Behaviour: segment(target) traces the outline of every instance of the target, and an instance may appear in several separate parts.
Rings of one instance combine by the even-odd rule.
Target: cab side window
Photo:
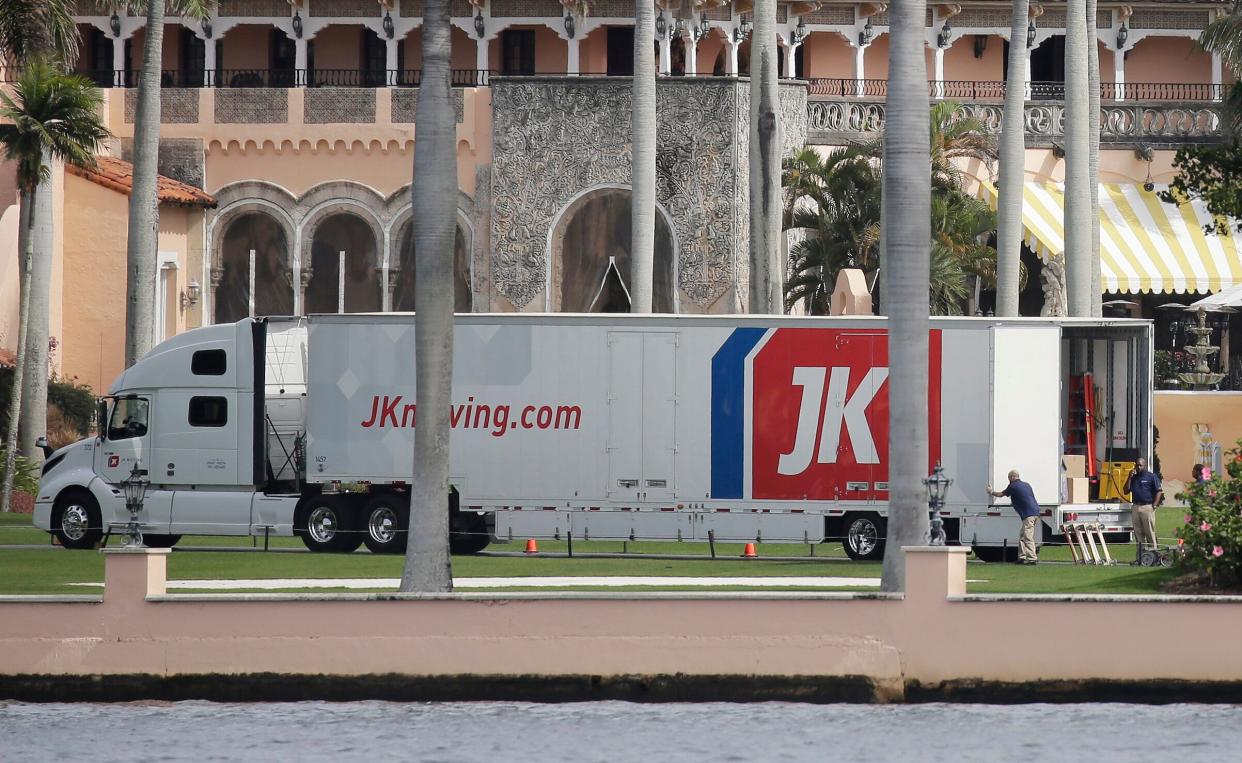
[[[147,400],[139,398],[119,398],[114,404],[108,430],[107,439],[115,441],[145,436],[148,430],[149,404]]]
[[[227,357],[225,349],[215,349],[211,350],[202,350],[194,352],[191,359],[191,372],[195,375],[224,375],[227,369]]]
[[[227,398],[214,396],[195,396],[190,399],[188,411],[188,424],[193,427],[224,427],[227,423],[228,413]]]

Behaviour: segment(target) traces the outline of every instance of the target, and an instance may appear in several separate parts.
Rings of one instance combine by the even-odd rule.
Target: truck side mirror
[[[43,452],[45,459],[49,458],[55,450],[50,445],[46,436],[38,437],[35,442],[36,447],[39,447]]]
[[[97,404],[96,419],[96,423],[98,434],[101,439],[107,439],[108,408],[106,399],[100,399]]]

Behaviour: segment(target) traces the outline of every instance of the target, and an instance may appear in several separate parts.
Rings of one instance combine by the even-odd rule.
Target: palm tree
[[[632,206],[631,311],[635,313],[651,313],[652,307],[655,229],[656,163],[656,91],[655,60],[653,42],[655,38],[655,14],[653,0],[637,0],[636,5],[633,58],[631,131],[632,135]]]
[[[0,141],[6,158],[16,163],[17,183],[30,214],[23,215],[28,227],[24,240],[18,352],[5,453],[5,481],[0,490],[1,511],[8,511],[14,468],[15,448],[22,405],[23,378],[29,366],[27,357],[30,305],[34,298],[33,273],[40,269],[50,274],[50,251],[36,260],[34,229],[42,206],[51,206],[46,192],[40,194],[40,188],[51,176],[49,161],[63,161],[91,167],[99,143],[109,135],[100,118],[101,96],[94,84],[83,77],[64,75],[42,58],[24,61],[23,71],[11,95],[0,90],[0,116],[6,123],[0,125]],[[42,369],[46,386],[46,361]],[[30,373],[38,373],[40,368],[32,368]]]
[[[154,285],[157,275],[158,200],[157,190],[159,135],[161,116],[161,70],[166,0],[137,0],[127,3],[105,0],[102,5],[111,8],[126,4],[139,8],[145,7],[146,16],[142,66],[140,71],[134,120],[132,189],[129,207],[127,235],[127,277],[125,363],[128,368],[152,348],[154,333]],[[207,19],[215,5],[214,0],[170,0],[171,9],[183,16]]]
[[[1018,274],[1021,254],[1025,147],[1025,91],[1028,77],[1026,39],[1029,10],[1028,0],[1013,0],[1012,7],[1008,67],[1001,129],[998,191],[997,250],[998,254],[996,312],[999,317],[1013,317],[1019,314]]]
[[[926,5],[924,0],[895,0],[890,6],[889,83],[886,103],[885,182],[884,192],[887,197],[884,233],[888,273],[886,301],[888,319],[889,387],[889,505],[886,549],[883,563],[882,590],[899,591],[905,588],[905,567],[902,547],[927,543],[927,501],[921,481],[928,474],[928,376],[930,195],[931,175],[928,96],[924,37]]]
[[[750,88],[750,139],[749,161],[750,257],[749,310],[753,313],[782,313],[782,282],[784,262],[780,249],[781,190],[780,127],[778,114],[779,98],[777,81],[776,20],[776,0],[756,0],[753,9],[753,31],[751,39]]]
[[[997,275],[997,251],[985,242],[996,226],[996,215],[986,202],[955,189],[939,190],[933,188],[931,199],[931,313],[937,315],[960,315],[970,294],[972,281],[977,279],[989,287],[995,287]],[[1024,283],[1024,271],[1020,267],[1017,282]]]
[[[33,262],[28,287],[23,273],[19,321],[26,326],[24,336],[19,332],[19,342],[24,349],[24,370],[21,384],[15,384],[12,395],[21,395],[21,403],[12,402],[21,412],[21,416],[12,420],[22,435],[20,442],[21,456],[38,461],[43,455],[34,443],[46,428],[47,395],[50,327],[51,258],[53,211],[50,185],[44,185],[38,210],[34,209],[33,200],[22,196],[18,242],[19,251],[25,251],[28,231],[34,230],[38,240],[34,244],[35,250],[49,253]],[[25,61],[41,58],[71,68],[79,52],[79,35],[72,16],[75,10],[72,0],[7,0],[0,4],[0,50],[4,51],[9,67],[20,68]]]
[[[400,590],[404,592],[451,592],[452,586],[448,506],[451,384],[452,380],[454,291],[453,287],[456,200],[457,196],[456,135],[450,75],[451,47],[450,0],[425,0],[423,13],[422,76],[418,96],[415,129],[417,138],[411,191],[414,225],[415,267],[416,406],[419,413],[415,441],[409,537]]]
[[[1100,254],[1100,240],[1098,178],[1098,169],[1100,134],[1101,87],[1098,54],[1099,44],[1096,23],[1097,0],[1086,0],[1087,40],[1088,124],[1089,133],[1088,182],[1090,197],[1091,272],[1090,289],[1090,316],[1102,317],[1102,278]],[[1120,51],[1115,55],[1125,55]]]
[[[1065,193],[1063,198],[1065,229],[1065,254],[1068,291],[1068,314],[1073,317],[1085,317],[1091,314],[1091,226],[1090,161],[1090,106],[1089,99],[1086,9],[1085,2],[1068,2],[1066,20],[1064,133],[1065,147]]]

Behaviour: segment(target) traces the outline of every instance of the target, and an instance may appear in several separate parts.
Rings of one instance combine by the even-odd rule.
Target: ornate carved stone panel
[[[556,17],[564,13],[564,8],[558,0],[492,0],[491,7],[491,16],[498,18],[529,17]],[[634,12],[632,5],[629,11],[631,17]],[[597,12],[592,15],[602,15]]]
[[[380,15],[380,5],[374,0],[315,0],[309,7],[308,15],[318,17],[338,17],[373,18]]]
[[[1209,19],[1207,12],[1202,10],[1194,11],[1182,11],[1144,8],[1135,10],[1129,21],[1131,28],[1136,29],[1200,30],[1206,27]]]
[[[416,117],[418,88],[399,88],[392,91],[392,122],[396,124],[413,123]],[[464,91],[459,88],[453,88],[452,93],[454,99],[455,119],[457,124],[462,124],[464,117]]]
[[[219,4],[219,17],[287,17],[291,15],[288,0],[221,0]]]
[[[251,123],[274,124],[284,124],[288,122],[288,90],[276,88],[220,88],[215,91],[214,121],[218,124],[246,124]]]
[[[161,124],[196,124],[199,120],[199,89],[165,87],[160,90]],[[137,97],[137,88],[130,88],[125,91],[125,123],[132,124],[135,116]]]
[[[370,124],[375,122],[376,113],[375,90],[370,88],[306,88],[304,96],[304,124],[350,123],[357,124]]]
[[[631,80],[614,78],[494,80],[493,84],[493,148],[491,239],[491,275],[495,291],[521,310],[545,292],[550,264],[547,260],[548,237],[557,214],[580,193],[603,186],[629,186],[631,182],[630,134]],[[704,309],[731,289],[744,296],[747,283],[749,99],[747,82],[727,79],[661,79],[657,89],[657,199],[671,216],[678,254],[678,286],[684,298]],[[785,151],[803,145],[806,132],[806,98],[804,85],[782,85],[780,95]]]
[[[804,17],[807,24],[828,24],[851,25],[855,22],[854,10],[852,6],[824,6]]]

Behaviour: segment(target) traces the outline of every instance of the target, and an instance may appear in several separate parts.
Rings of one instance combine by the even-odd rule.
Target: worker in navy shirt
[[[1009,497],[1015,511],[1022,520],[1022,524],[1019,545],[1019,564],[1037,564],[1037,557],[1034,533],[1040,513],[1040,509],[1029,483],[1022,481],[1017,470],[1011,470],[1008,474],[1009,483],[1005,491],[993,492],[991,485],[987,485],[987,491],[991,497]]]
[[[1155,473],[1148,470],[1145,459],[1139,457],[1126,482],[1126,492],[1131,494],[1132,504],[1132,525],[1137,545],[1136,555],[1140,558],[1144,548],[1155,549],[1156,545],[1155,524],[1155,507],[1160,503],[1162,496],[1162,482]]]

